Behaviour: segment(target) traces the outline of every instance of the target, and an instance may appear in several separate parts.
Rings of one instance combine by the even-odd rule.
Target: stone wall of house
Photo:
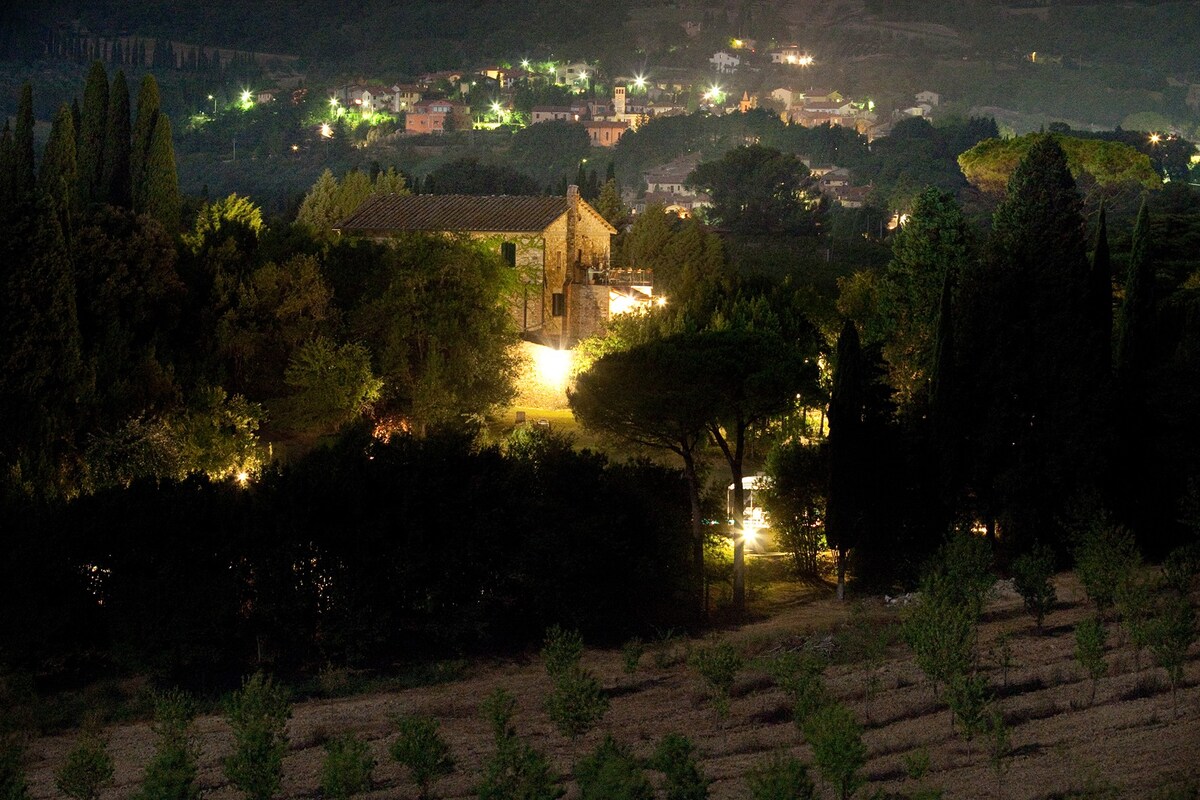
[[[471,237],[501,258],[503,243],[512,243],[516,245],[515,272],[512,288],[505,300],[518,331],[542,330],[549,316],[550,308],[545,298],[544,285],[544,267],[546,251],[546,239],[542,234],[477,233]]]
[[[569,287],[567,299],[570,343],[572,345],[579,340],[603,332],[609,318],[609,289],[608,285],[574,284]]]

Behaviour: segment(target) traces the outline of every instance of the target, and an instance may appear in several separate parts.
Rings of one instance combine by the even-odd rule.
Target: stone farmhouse
[[[610,315],[610,237],[618,232],[589,204],[580,197],[577,186],[570,186],[565,196],[378,195],[371,198],[333,229],[341,235],[384,241],[404,232],[422,232],[464,236],[480,243],[498,255],[516,273],[515,290],[507,300],[513,319],[527,340],[564,348],[602,330]]]

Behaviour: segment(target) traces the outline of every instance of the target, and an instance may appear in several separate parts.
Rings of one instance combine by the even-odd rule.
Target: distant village
[[[911,105],[883,113],[870,98],[848,98],[836,89],[805,84],[805,72],[814,60],[796,44],[757,53],[750,42],[735,40],[736,47],[714,53],[707,74],[681,69],[648,70],[647,75],[605,75],[597,66],[584,62],[506,65],[490,64],[472,72],[463,70],[426,73],[410,83],[383,84],[361,80],[327,88],[334,114],[351,113],[371,120],[383,115],[397,120],[400,136],[436,135],[470,128],[481,130],[563,121],[581,124],[594,147],[613,147],[626,132],[655,117],[686,114],[698,110],[717,115],[743,113],[759,108],[778,114],[784,122],[809,127],[833,125],[851,128],[870,139],[888,135],[897,120],[909,117],[929,117],[935,114],[941,98],[936,91],[916,91]],[[685,180],[698,163],[699,154],[689,154],[644,173],[645,193],[637,197],[627,192],[626,202],[639,212],[652,203],[685,216],[709,204],[711,199],[686,187]],[[864,206],[871,187],[851,185],[850,171],[837,165],[806,162],[826,195],[843,207],[856,208]],[[517,88],[523,86],[560,86],[578,98],[560,105],[534,105],[526,115],[513,108]],[[770,71],[768,92],[735,91],[739,70]],[[286,92],[269,88],[256,93],[257,102],[272,102]]]
[[[408,137],[437,136],[454,131],[512,129],[556,121],[580,124],[593,147],[612,148],[627,133],[653,118],[701,111],[716,115],[746,113],[757,108],[777,115],[786,123],[810,127],[829,125],[855,129],[869,141],[889,135],[895,123],[903,118],[935,116],[942,98],[938,92],[915,86],[910,104],[883,110],[869,97],[847,97],[835,87],[815,86],[807,79],[815,58],[799,44],[772,42],[762,49],[755,39],[733,38],[707,59],[707,69],[647,66],[644,74],[611,73],[598,64],[583,61],[497,62],[470,69],[423,73],[408,82],[360,79],[319,89],[308,85],[293,56],[246,52],[128,36],[109,38],[75,29],[56,45],[67,55],[182,69],[222,68],[237,61],[258,65],[270,85],[243,90],[240,107],[286,102],[301,103],[311,92],[328,99],[328,114],[317,130],[321,137],[334,138],[339,118],[350,125],[387,123],[395,132],[359,143],[366,148],[376,141]],[[654,203],[685,217],[710,203],[710,198],[684,185],[700,157],[694,152],[642,173],[644,191],[625,190],[623,200],[637,213]],[[831,202],[850,208],[862,208],[872,187],[853,185],[848,168],[805,160]],[[517,95],[521,88],[535,93],[555,86],[561,104],[517,107]],[[685,34],[696,37],[700,23],[683,23]]]

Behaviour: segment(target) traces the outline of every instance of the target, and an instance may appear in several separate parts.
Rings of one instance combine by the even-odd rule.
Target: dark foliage
[[[169,680],[200,686],[226,685],[257,660],[288,670],[333,660],[366,665],[489,647],[503,649],[534,641],[552,621],[576,627],[594,641],[613,642],[656,625],[675,625],[689,558],[687,497],[678,473],[648,464],[616,464],[552,438],[509,457],[494,448],[479,449],[463,436],[393,439],[390,445],[353,433],[334,446],[269,475],[248,490],[195,478],[182,483],[135,482],[129,489],[104,491],[54,509],[12,509],[0,563],[28,565],[11,575],[1,614],[10,661],[30,668],[94,653]]]

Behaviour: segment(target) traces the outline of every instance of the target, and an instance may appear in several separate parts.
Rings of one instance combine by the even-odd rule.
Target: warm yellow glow
[[[330,100],[330,105],[335,108],[338,106],[339,102],[337,98],[335,97],[331,97]]]
[[[540,345],[531,347],[531,352],[535,374],[538,381],[548,387],[560,391],[565,390],[571,371],[574,355],[572,350],[562,350]]]
[[[610,305],[609,310],[610,316],[614,316],[631,312],[638,308],[641,304],[632,296],[627,294],[615,292],[610,292]]]
[[[731,46],[736,49],[741,49],[744,45],[743,40],[738,38],[731,39]]]
[[[333,137],[333,130],[329,123],[322,123],[319,130],[321,136],[328,139]]]
[[[660,296],[655,299],[655,303],[660,307],[667,305],[667,298],[664,296]]]
[[[241,471],[236,474],[236,480],[243,488],[249,483],[250,477],[249,473],[246,471]]]
[[[298,144],[292,144],[290,149],[294,152],[298,152],[300,148]]]
[[[252,95],[249,90],[243,90],[241,94],[241,100],[243,104],[250,103]]]
[[[813,56],[806,54],[800,56],[797,63],[801,66],[811,66],[814,62]]]
[[[1158,144],[1161,140],[1161,135],[1157,133],[1152,133],[1149,137],[1149,141],[1153,144]]]

